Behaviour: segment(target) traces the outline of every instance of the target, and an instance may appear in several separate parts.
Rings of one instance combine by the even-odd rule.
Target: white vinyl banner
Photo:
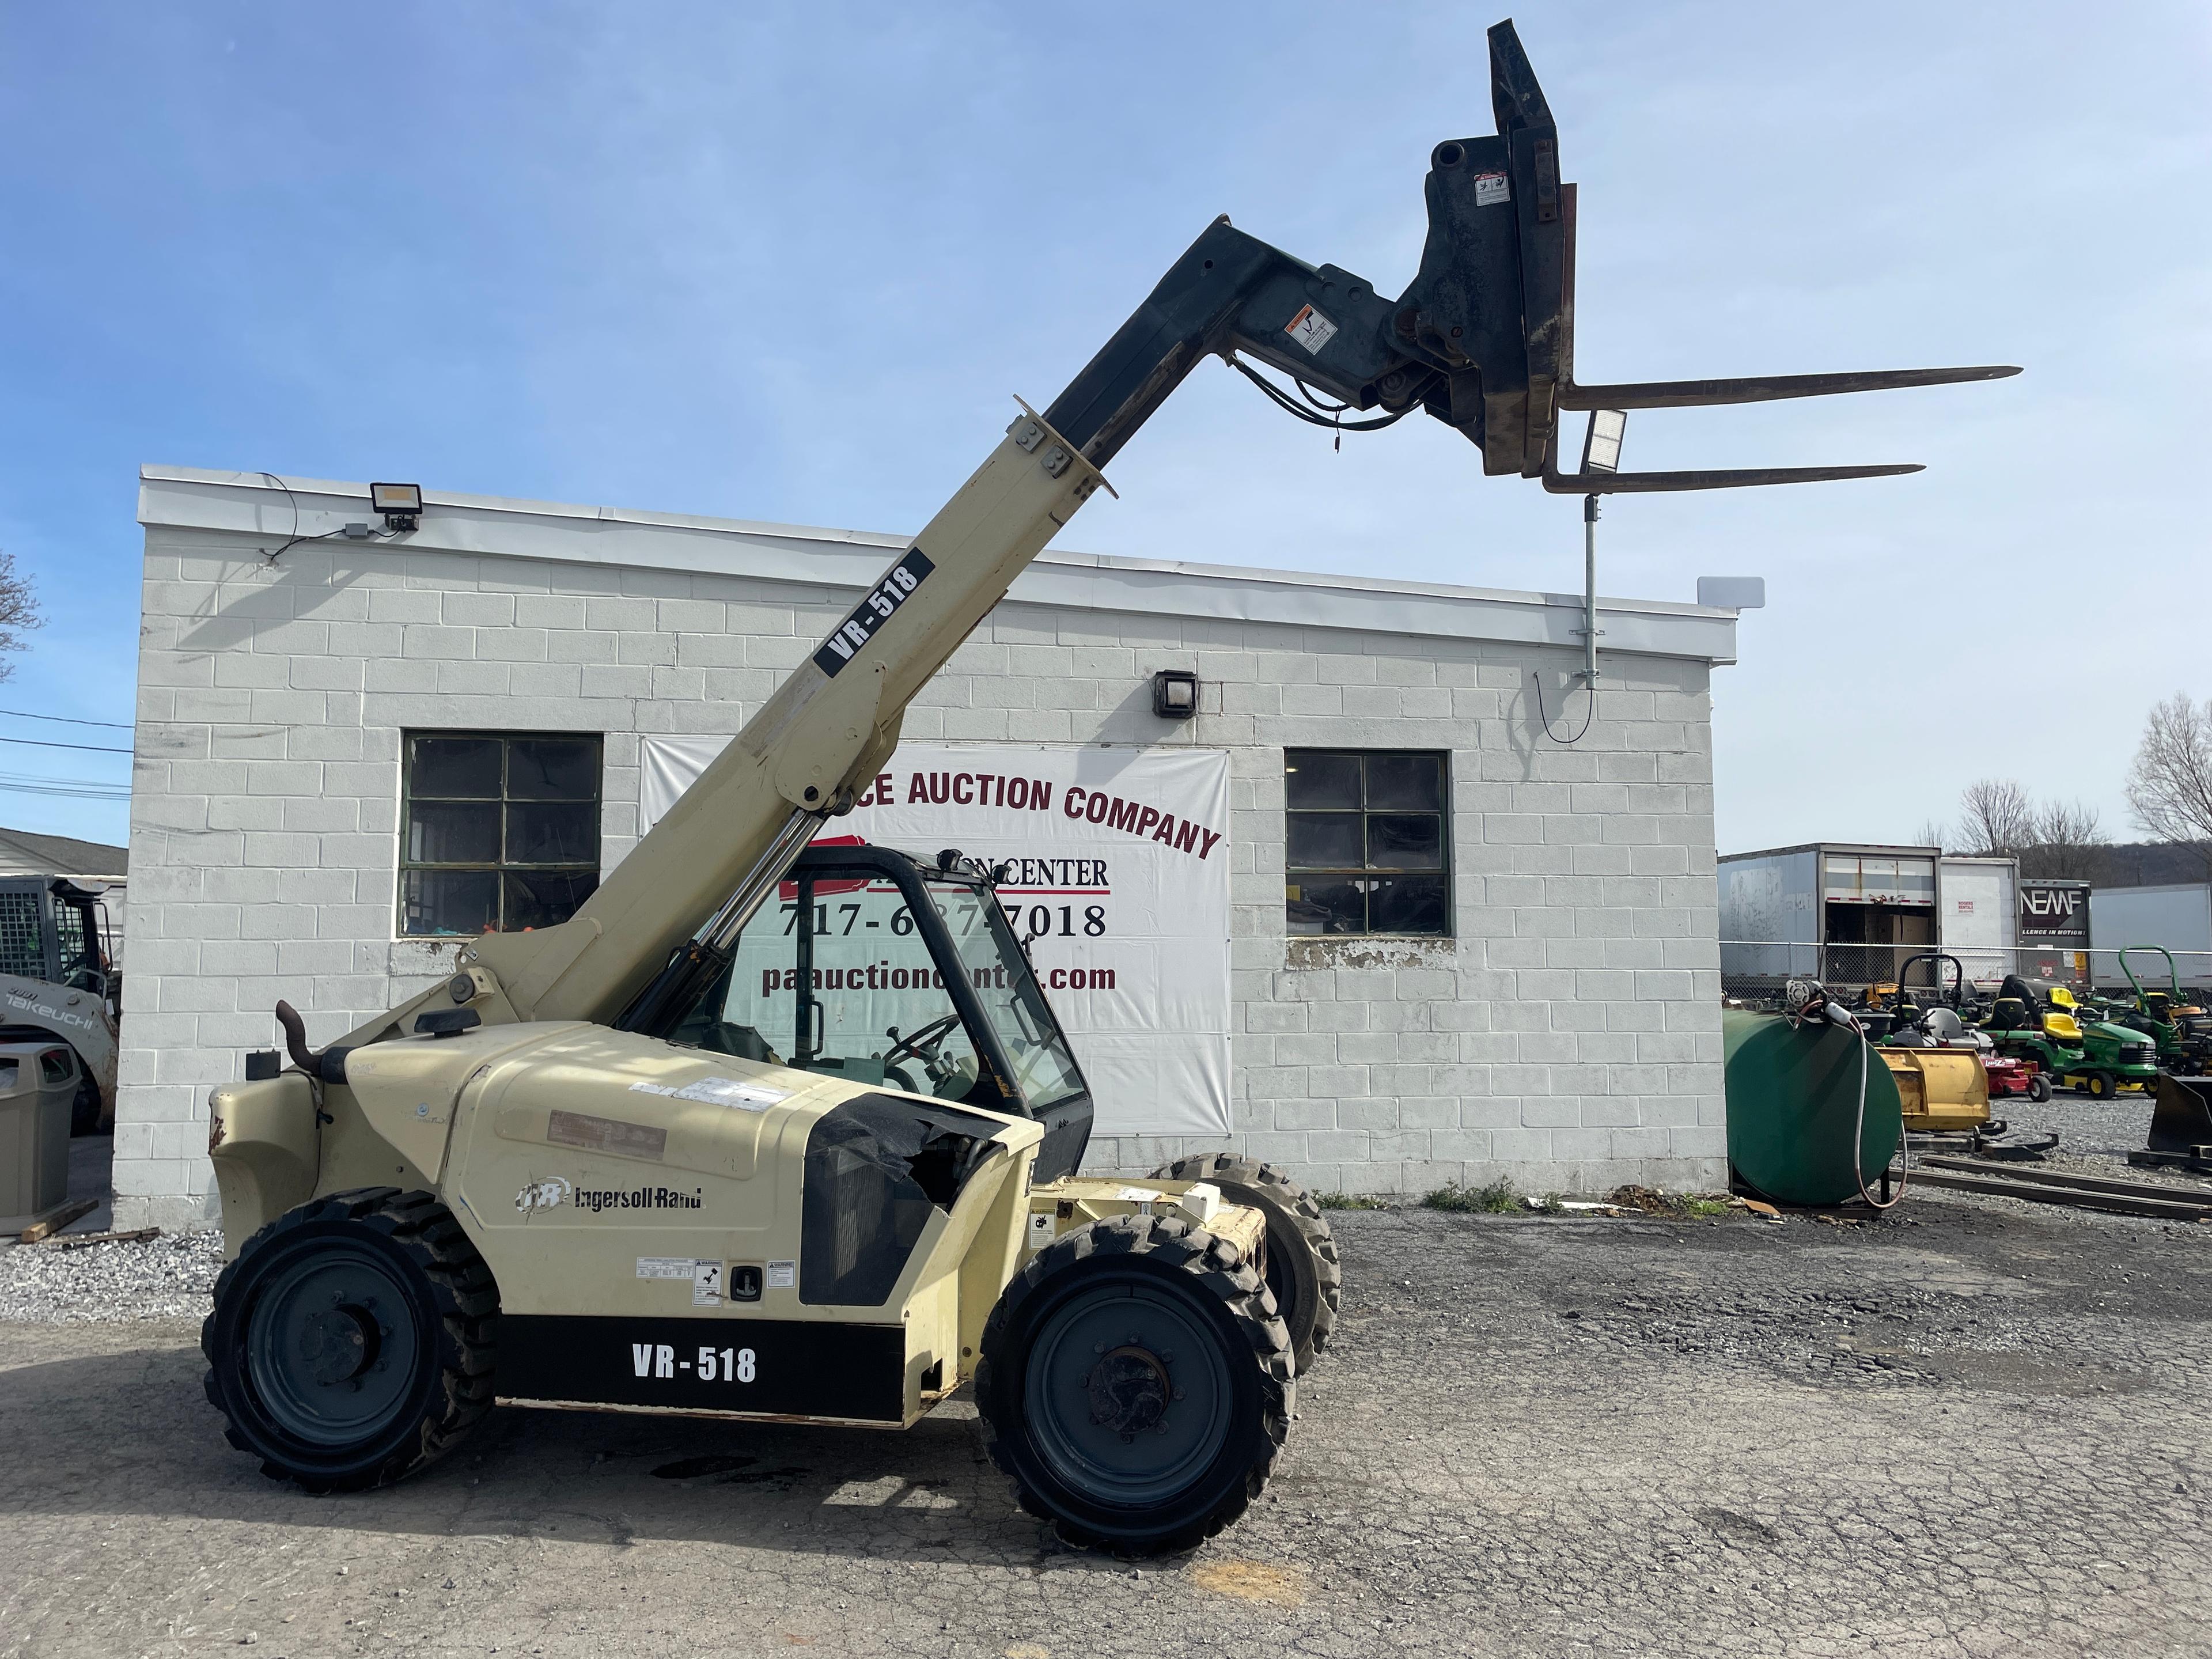
[[[855,837],[926,857],[946,848],[1012,867],[1000,894],[1092,1087],[1098,1134],[1225,1136],[1230,1127],[1229,765],[1225,750],[903,744],[870,785],[852,812],[825,825],[823,841]],[[647,737],[641,738],[641,816],[650,828],[726,745],[720,738]]]

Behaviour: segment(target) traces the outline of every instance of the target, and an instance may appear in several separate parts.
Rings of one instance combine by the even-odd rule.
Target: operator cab
[[[676,1043],[1039,1121],[1047,1127],[1036,1178],[1048,1181],[1075,1169],[1090,1132],[1091,1106],[1087,1083],[998,899],[990,868],[949,850],[929,860],[869,844],[811,846],[742,934],[726,970],[666,1034]]]
[[[0,881],[0,972],[105,996],[112,990],[112,938],[102,890],[81,886],[65,878],[39,878]]]
[[[100,890],[86,889],[61,878],[51,884],[58,953],[62,961],[60,983],[70,988],[86,990],[105,995],[112,989],[112,956],[108,918]]]

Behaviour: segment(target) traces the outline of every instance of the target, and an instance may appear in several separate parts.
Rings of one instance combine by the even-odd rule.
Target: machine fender
[[[302,1073],[289,1070],[276,1078],[216,1089],[210,1101],[209,1154],[221,1193],[228,1255],[234,1259],[242,1243],[264,1225],[311,1198],[319,1174],[321,1124],[313,1082]]]

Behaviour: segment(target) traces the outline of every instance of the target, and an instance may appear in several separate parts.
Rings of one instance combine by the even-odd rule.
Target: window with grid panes
[[[1443,936],[1449,933],[1447,757],[1436,753],[1288,750],[1285,755],[1286,820],[1286,927],[1291,935],[1401,934]]]
[[[398,930],[405,936],[449,936],[530,930],[566,921],[599,884],[603,739],[599,734],[413,732],[405,735]]]
[[[41,900],[33,883],[20,883],[0,891],[0,972],[43,981],[47,972],[40,921]]]

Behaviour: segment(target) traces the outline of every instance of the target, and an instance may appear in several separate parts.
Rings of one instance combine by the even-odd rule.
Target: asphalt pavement
[[[195,1323],[169,1316],[66,1324],[0,1303],[1,1654],[563,1656],[836,1653],[1073,1659],[1074,1656],[1460,1654],[2203,1655],[2212,1644],[2212,1409],[2205,1405],[2212,1231],[1918,1194],[1887,1223],[1527,1219],[1401,1211],[1336,1213],[1347,1288],[1338,1345],[1299,1385],[1300,1417],[1281,1474],[1243,1523],[1185,1559],[1131,1563],[1066,1549],[1012,1505],[963,1401],[905,1435],[501,1410],[447,1463],[387,1492],[319,1499],[264,1479],[202,1401]]]

